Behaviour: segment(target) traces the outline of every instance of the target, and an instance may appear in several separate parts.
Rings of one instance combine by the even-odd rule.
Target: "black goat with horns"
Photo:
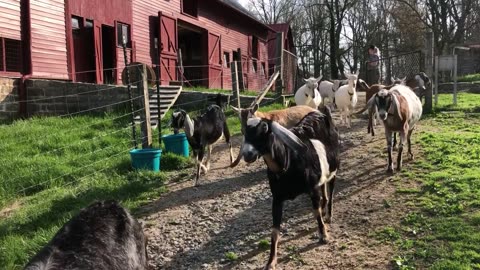
[[[339,135],[331,116],[329,109],[325,107],[322,113],[315,111],[308,114],[294,127],[289,130],[275,122],[259,118],[252,118],[248,120],[245,135],[245,141],[242,152],[245,161],[250,163],[262,156],[267,166],[268,179],[273,198],[272,210],[273,220],[270,255],[266,269],[275,269],[277,248],[280,235],[280,228],[284,201],[293,199],[304,192],[310,196],[315,216],[318,223],[321,243],[326,243],[329,239],[326,223],[331,223],[332,204],[336,172],[339,167]]]

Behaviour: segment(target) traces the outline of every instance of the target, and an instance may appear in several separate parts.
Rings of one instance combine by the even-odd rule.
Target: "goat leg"
[[[271,240],[270,254],[269,259],[265,268],[265,270],[272,270],[276,269],[278,244],[280,236],[280,229],[283,212],[283,201],[278,199],[274,198],[272,204],[273,227],[272,231]]]
[[[405,131],[401,131],[400,134],[400,142],[398,147],[397,164],[397,171],[401,171],[402,165],[402,158],[403,146],[406,139],[406,133]]]
[[[203,147],[198,151],[197,158],[197,172],[195,182],[195,186],[198,186],[199,179],[200,175],[200,171],[201,167],[205,169],[206,169],[204,165],[203,164],[203,159],[205,150]],[[206,171],[205,172],[206,174]]]
[[[313,212],[318,224],[319,231],[320,241],[321,244],[325,244],[329,242],[329,236],[327,230],[328,225],[326,224],[325,223],[322,214],[322,209],[320,206],[320,199],[321,201],[319,188],[323,188],[323,184],[321,187],[317,187],[314,191],[311,197],[312,204],[313,208]]]
[[[332,223],[331,222],[332,217],[333,201],[333,196],[335,183],[336,177],[335,175],[328,183],[329,198],[328,201],[328,207],[327,211],[328,211],[325,216],[325,222],[328,224]]]
[[[411,150],[411,137],[413,130],[414,129],[412,129],[408,131],[407,140],[408,147],[408,151],[409,159],[412,160],[414,159],[414,156]]]
[[[388,161],[387,173],[393,173],[393,169],[392,152],[392,132],[390,131],[385,127],[385,134],[387,142]]]
[[[212,145],[208,144],[210,145],[207,145],[207,155],[205,165],[206,168],[205,175],[207,172],[210,168],[210,162],[212,149]]]

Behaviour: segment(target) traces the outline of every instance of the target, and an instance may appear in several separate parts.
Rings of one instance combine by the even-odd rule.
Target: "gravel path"
[[[169,184],[169,192],[156,201],[142,208],[140,212],[140,219],[144,224],[149,243],[148,250],[150,266],[154,269],[262,269],[268,258],[269,250],[263,249],[258,244],[261,239],[269,240],[272,222],[271,213],[271,198],[263,159],[247,166],[243,161],[235,168],[223,168],[229,164],[228,151],[224,145],[220,144],[214,147],[212,170],[200,180],[202,184],[195,188],[191,179]],[[293,201],[287,201],[285,205],[277,269],[392,269],[390,261],[393,254],[391,247],[374,239],[371,234],[386,225],[398,223],[398,211],[405,211],[396,202],[395,189],[390,176],[385,173],[386,167],[385,143],[383,137],[383,127],[377,126],[377,136],[366,135],[367,120],[360,117],[353,120],[351,130],[339,125],[342,141],[341,168],[338,174],[334,203],[333,217],[330,229],[332,241],[325,245],[318,244],[317,226],[312,214],[310,201],[307,196],[301,196]],[[228,261],[225,252],[233,252],[239,257],[234,261]],[[360,93],[358,109],[364,105],[364,93]],[[237,153],[241,138],[235,136],[234,143]],[[392,207],[385,207],[387,200]]]

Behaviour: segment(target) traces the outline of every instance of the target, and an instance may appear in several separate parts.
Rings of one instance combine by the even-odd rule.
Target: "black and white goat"
[[[379,117],[383,122],[385,129],[385,134],[387,142],[388,158],[388,163],[387,172],[393,172],[392,151],[392,134],[395,132],[399,132],[400,140],[398,148],[397,165],[397,170],[401,170],[402,164],[402,158],[403,144],[407,139],[408,147],[408,152],[410,159],[415,158],[411,150],[411,136],[416,124],[420,119],[422,115],[422,103],[418,97],[408,86],[400,85],[395,85],[390,90],[386,89],[381,89],[368,101],[367,106],[372,110],[377,108]]]
[[[331,116],[328,107],[323,107],[324,114],[318,111],[308,113],[294,128],[286,129],[276,122],[260,118],[250,118],[247,123],[242,151],[242,155],[247,163],[254,162],[258,157],[263,157],[266,164],[270,188],[273,198],[272,212],[273,218],[273,229],[271,239],[270,255],[266,269],[275,269],[277,249],[279,239],[284,200],[292,200],[299,195],[305,193],[310,196],[315,217],[318,223],[321,243],[326,243],[329,239],[326,223],[331,223],[332,203],[336,173],[339,166],[339,135]],[[321,192],[324,198],[321,202]]]
[[[210,167],[210,162],[212,146],[224,136],[230,151],[230,163],[233,163],[233,157],[232,146],[230,140],[230,133],[227,124],[225,115],[221,108],[217,105],[210,105],[204,113],[193,120],[190,117],[184,110],[178,110],[173,113],[171,127],[175,129],[184,129],[189,143],[192,149],[197,162],[195,184],[197,187],[201,169],[206,174]],[[206,164],[203,166],[203,160],[205,153],[205,148],[207,148],[207,153]]]
[[[103,201],[94,203],[83,209],[60,229],[51,241],[32,258],[26,266],[24,270],[55,270],[94,269],[104,270],[117,269],[134,270],[147,269],[146,239],[141,226],[130,214],[127,210],[114,201]]]

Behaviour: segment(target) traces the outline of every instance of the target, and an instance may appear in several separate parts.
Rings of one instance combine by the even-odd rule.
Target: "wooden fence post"
[[[178,71],[177,81],[179,76],[180,78],[181,85],[183,88],[184,84],[184,70],[183,65],[182,52],[180,47],[178,50],[177,59],[178,65],[177,63],[178,68],[177,73]]]
[[[137,85],[139,92],[143,97],[144,110],[142,110],[140,116],[141,120],[142,142],[142,148],[152,148],[152,136],[151,121],[150,114],[149,97],[149,93],[147,76],[147,72],[146,65],[142,63],[141,70],[141,79]]]
[[[237,52],[239,58],[237,62],[237,79],[240,92],[245,90],[245,88],[243,73],[243,67],[242,52],[240,48],[238,48]],[[248,62],[248,59],[247,60]]]
[[[437,77],[437,74],[434,74],[433,62],[434,56],[434,51],[433,32],[427,32],[425,38],[425,45],[424,58],[425,72],[431,79],[431,86],[426,91],[424,109],[425,113],[430,113],[433,108],[433,89],[434,85],[433,82],[433,76]],[[435,81],[435,88],[437,83]],[[436,100],[435,103],[436,105]]]
[[[275,71],[279,71],[279,75],[275,83],[275,91],[278,96],[282,95],[283,91],[283,71],[284,67],[281,65],[283,65],[283,61],[284,39],[283,32],[281,32],[276,34],[276,40],[275,61]]]
[[[232,86],[233,98],[237,100],[237,108],[241,108],[239,91],[238,66],[238,61],[233,61],[231,64],[231,68]]]

